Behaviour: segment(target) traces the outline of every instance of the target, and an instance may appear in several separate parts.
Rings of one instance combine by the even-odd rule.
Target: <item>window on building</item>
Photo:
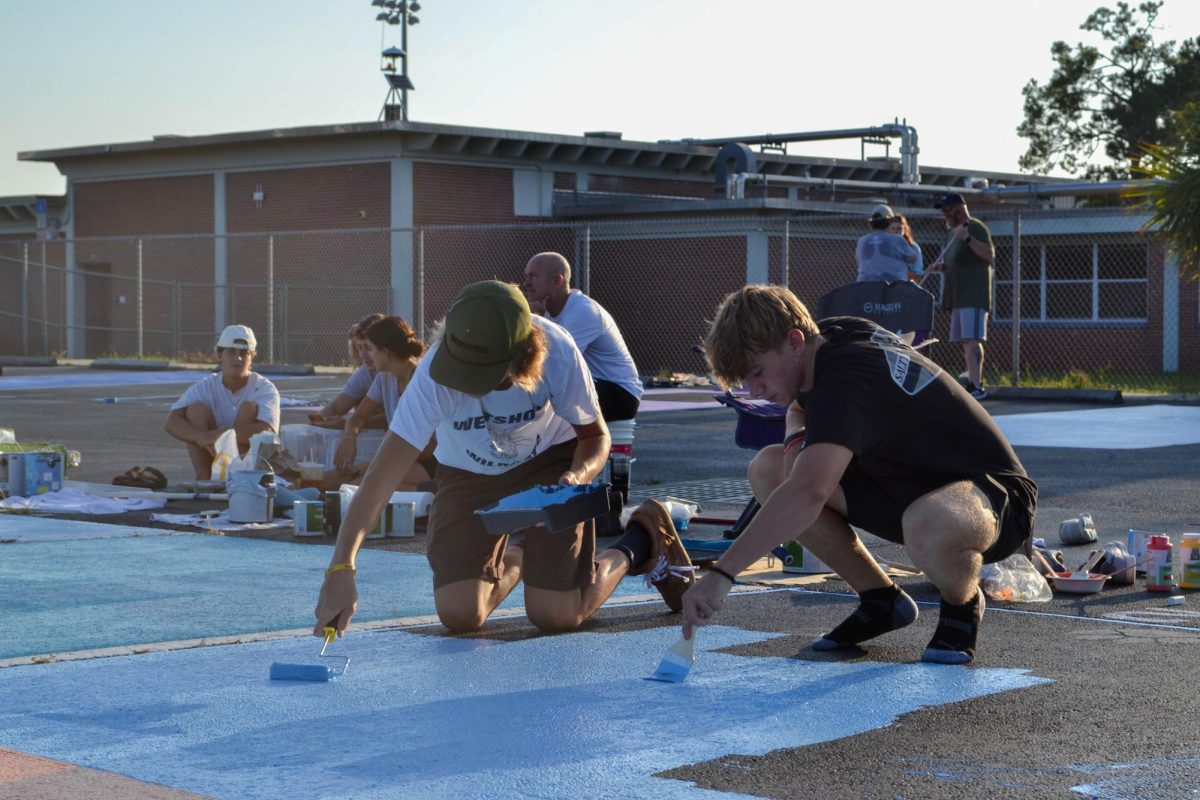
[[[1057,243],[1023,243],[1021,249],[1021,296],[1020,315],[1022,322],[1145,322],[1147,315],[1147,248],[1144,243],[1124,242]],[[997,321],[1012,321],[1013,315],[1012,245],[997,245],[994,315]]]

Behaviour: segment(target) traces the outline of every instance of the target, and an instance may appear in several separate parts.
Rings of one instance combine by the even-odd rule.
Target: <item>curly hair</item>
[[[750,285],[728,295],[719,306],[704,341],[705,353],[715,377],[726,388],[739,385],[750,371],[758,357],[783,345],[789,332],[794,329],[801,330],[807,341],[818,333],[817,325],[803,303],[786,286]]]

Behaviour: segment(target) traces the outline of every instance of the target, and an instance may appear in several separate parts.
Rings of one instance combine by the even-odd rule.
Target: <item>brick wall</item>
[[[214,229],[214,190],[212,174],[109,181],[79,182],[72,185],[76,237],[190,234],[211,234]]]
[[[386,163],[359,164],[229,173],[225,177],[226,191],[227,229],[230,233],[390,227],[390,165]],[[257,207],[253,197],[257,187],[261,187],[264,197],[261,207]]]

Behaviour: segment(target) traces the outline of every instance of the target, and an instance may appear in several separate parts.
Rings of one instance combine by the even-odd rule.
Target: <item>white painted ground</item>
[[[1138,449],[1200,443],[1200,407],[1190,406],[1147,405],[1003,415],[993,418],[1012,445],[1096,449]]]
[[[228,800],[291,797],[321,798],[612,797],[669,800],[735,796],[652,776],[663,770],[736,753],[754,754],[844,737],[890,724],[906,711],[1049,682],[1020,670],[865,662],[837,663],[729,655],[711,650],[773,638],[773,634],[712,625],[699,633],[697,663],[686,683],[671,685],[644,680],[679,633],[674,627],[615,634],[576,633],[512,642],[449,638],[402,631],[355,633],[335,646],[353,657],[346,678],[334,683],[272,683],[267,676],[271,661],[311,661],[320,643],[308,638],[5,669],[0,676],[0,745]]]

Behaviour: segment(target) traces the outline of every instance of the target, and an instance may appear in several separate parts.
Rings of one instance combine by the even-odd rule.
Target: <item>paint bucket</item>
[[[1176,584],[1170,539],[1167,535],[1154,535],[1147,546],[1146,565],[1146,590],[1156,592],[1165,592],[1172,591],[1176,588]]]
[[[293,504],[294,535],[299,537],[304,536],[321,536],[325,535],[324,504],[322,500],[295,500]]]
[[[1200,589],[1200,532],[1184,532],[1180,541],[1180,558],[1181,562],[1179,588]]]
[[[828,573],[832,571],[826,564],[795,540],[791,540],[782,546],[786,553],[781,559],[783,563],[782,571],[786,573],[808,574],[819,573]]]
[[[275,491],[274,472],[243,470],[232,472],[228,482],[229,506],[228,515],[231,522],[240,523],[253,523],[272,522]]]
[[[391,513],[391,505],[386,505],[374,521],[372,527],[366,532],[365,539],[381,539],[386,537]],[[359,486],[351,484],[343,484],[337,492],[340,499],[340,508],[339,512],[341,520],[345,518],[351,507],[353,499]]]
[[[634,428],[637,423],[633,420],[620,420],[607,423],[611,439],[611,454],[621,454],[631,457],[633,452]]]
[[[1080,544],[1096,542],[1098,537],[1095,527],[1090,514],[1084,513],[1077,517],[1062,521],[1059,531],[1060,541],[1064,544]]]
[[[386,530],[386,535],[390,537],[409,538],[413,537],[415,532],[416,503],[411,501],[393,501],[389,505],[390,515],[389,524]]]
[[[324,512],[323,513],[325,535],[330,536],[337,536],[340,530],[341,518],[341,498],[339,490],[328,490],[323,495]]]
[[[1126,550],[1133,556],[1135,563],[1139,565],[1136,569],[1136,574],[1143,577],[1146,573],[1145,562],[1147,555],[1147,547],[1152,536],[1159,535],[1153,532],[1134,530],[1128,530]]]

